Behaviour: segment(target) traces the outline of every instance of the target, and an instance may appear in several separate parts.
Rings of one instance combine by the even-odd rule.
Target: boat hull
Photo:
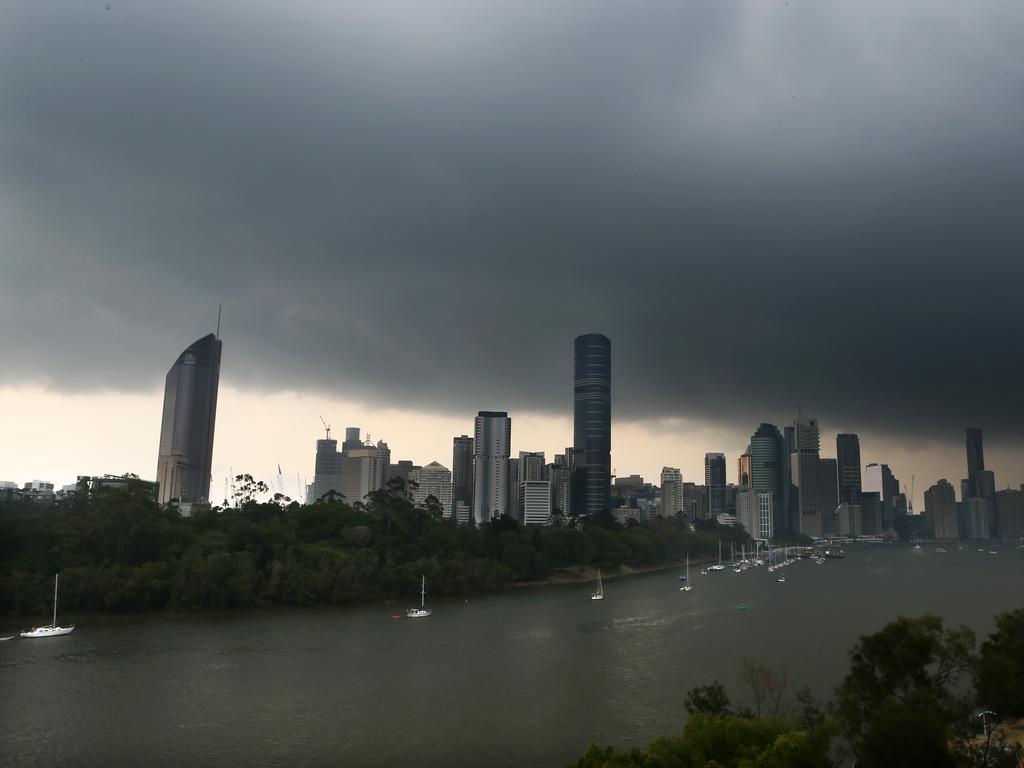
[[[70,627],[48,627],[36,628],[30,631],[20,633],[20,638],[31,639],[35,639],[68,635],[76,628],[72,626]]]

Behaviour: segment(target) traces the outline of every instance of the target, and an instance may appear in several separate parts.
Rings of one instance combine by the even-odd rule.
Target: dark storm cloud
[[[65,2],[13,3],[0,31],[0,383],[44,382],[61,390],[154,388],[183,345],[213,328],[218,303],[225,304],[224,378],[257,389],[312,389],[375,402],[461,412],[497,407],[565,411],[569,402],[571,340],[576,333],[601,330],[613,338],[617,416],[695,416],[745,423],[792,414],[796,402],[849,428],[939,433],[973,422],[1014,437],[1024,432],[1021,295],[1024,275],[1024,69],[1019,36],[1024,10],[1018,3],[649,2],[229,3]]]

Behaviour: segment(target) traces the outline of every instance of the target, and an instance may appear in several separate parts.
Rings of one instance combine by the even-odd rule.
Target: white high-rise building
[[[380,475],[380,466],[377,447],[370,445],[359,448],[348,449],[343,452],[342,491],[346,500],[350,504],[363,501],[368,494],[381,488]]]
[[[523,494],[523,483],[527,481],[549,480],[545,458],[545,454],[541,452],[528,452],[520,451],[518,460],[510,460],[510,482],[515,482],[516,488],[515,498],[517,519],[522,523],[526,524],[525,507],[525,502]],[[516,477],[511,476],[513,466],[515,467]]]
[[[752,538],[764,541],[770,541],[774,535],[773,515],[774,509],[773,496],[772,492],[765,492],[750,488],[745,488],[737,493],[737,519]]]
[[[549,525],[551,516],[551,496],[549,480],[524,480],[520,487],[520,495],[523,512],[523,524],[528,525]]]
[[[475,523],[479,525],[509,513],[507,506],[509,495],[509,461],[511,437],[511,421],[506,412],[480,411],[475,420],[474,445],[474,477],[473,516]]]
[[[409,473],[409,480],[417,484],[412,491],[413,502],[418,506],[424,506],[431,495],[438,501],[445,519],[450,518],[452,513],[452,475],[450,471],[438,462],[434,461],[422,467],[412,469]]]
[[[666,518],[674,516],[683,511],[683,481],[680,469],[665,466],[661,472],[661,515]]]

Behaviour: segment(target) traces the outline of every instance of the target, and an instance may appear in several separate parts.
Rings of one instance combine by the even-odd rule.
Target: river
[[[820,695],[829,695],[844,673],[851,643],[901,614],[938,613],[949,623],[966,623],[982,635],[991,630],[994,613],[1024,606],[1024,552],[1004,547],[999,554],[877,545],[847,547],[847,558],[820,566],[805,560],[785,569],[785,585],[763,568],[702,576],[691,567],[692,592],[680,593],[674,570],[606,581],[606,600],[589,600],[593,585],[547,586],[514,590],[465,601],[435,601],[433,617],[393,620],[406,604],[341,609],[277,610],[191,615],[63,615],[62,622],[78,624],[70,637],[0,642],[0,766],[306,765],[557,768],[578,757],[590,744],[643,745],[656,736],[680,731],[685,717],[682,701],[687,689],[719,679],[737,694],[738,660],[747,655],[785,665],[794,684],[807,684]],[[18,623],[6,618],[0,625],[13,630]]]

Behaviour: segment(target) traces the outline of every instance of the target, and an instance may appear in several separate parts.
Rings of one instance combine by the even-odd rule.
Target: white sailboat
[[[52,625],[34,628],[30,631],[20,633],[21,638],[40,638],[60,636],[69,634],[75,629],[74,625],[67,627],[60,627],[56,621],[59,572],[55,577]]]
[[[719,539],[718,546],[718,562],[708,567],[706,571],[720,571],[725,570],[725,565],[722,564],[721,559],[721,542]]]
[[[598,591],[592,594],[591,597],[592,600],[603,600],[604,597],[603,586],[600,569],[598,569]]]
[[[678,590],[686,592],[692,591],[692,586],[689,580],[689,557],[687,552],[686,559],[686,566],[685,583]]]
[[[421,618],[430,616],[433,610],[425,608],[425,575],[421,575],[421,606],[418,608],[409,608],[407,611],[407,618]]]

